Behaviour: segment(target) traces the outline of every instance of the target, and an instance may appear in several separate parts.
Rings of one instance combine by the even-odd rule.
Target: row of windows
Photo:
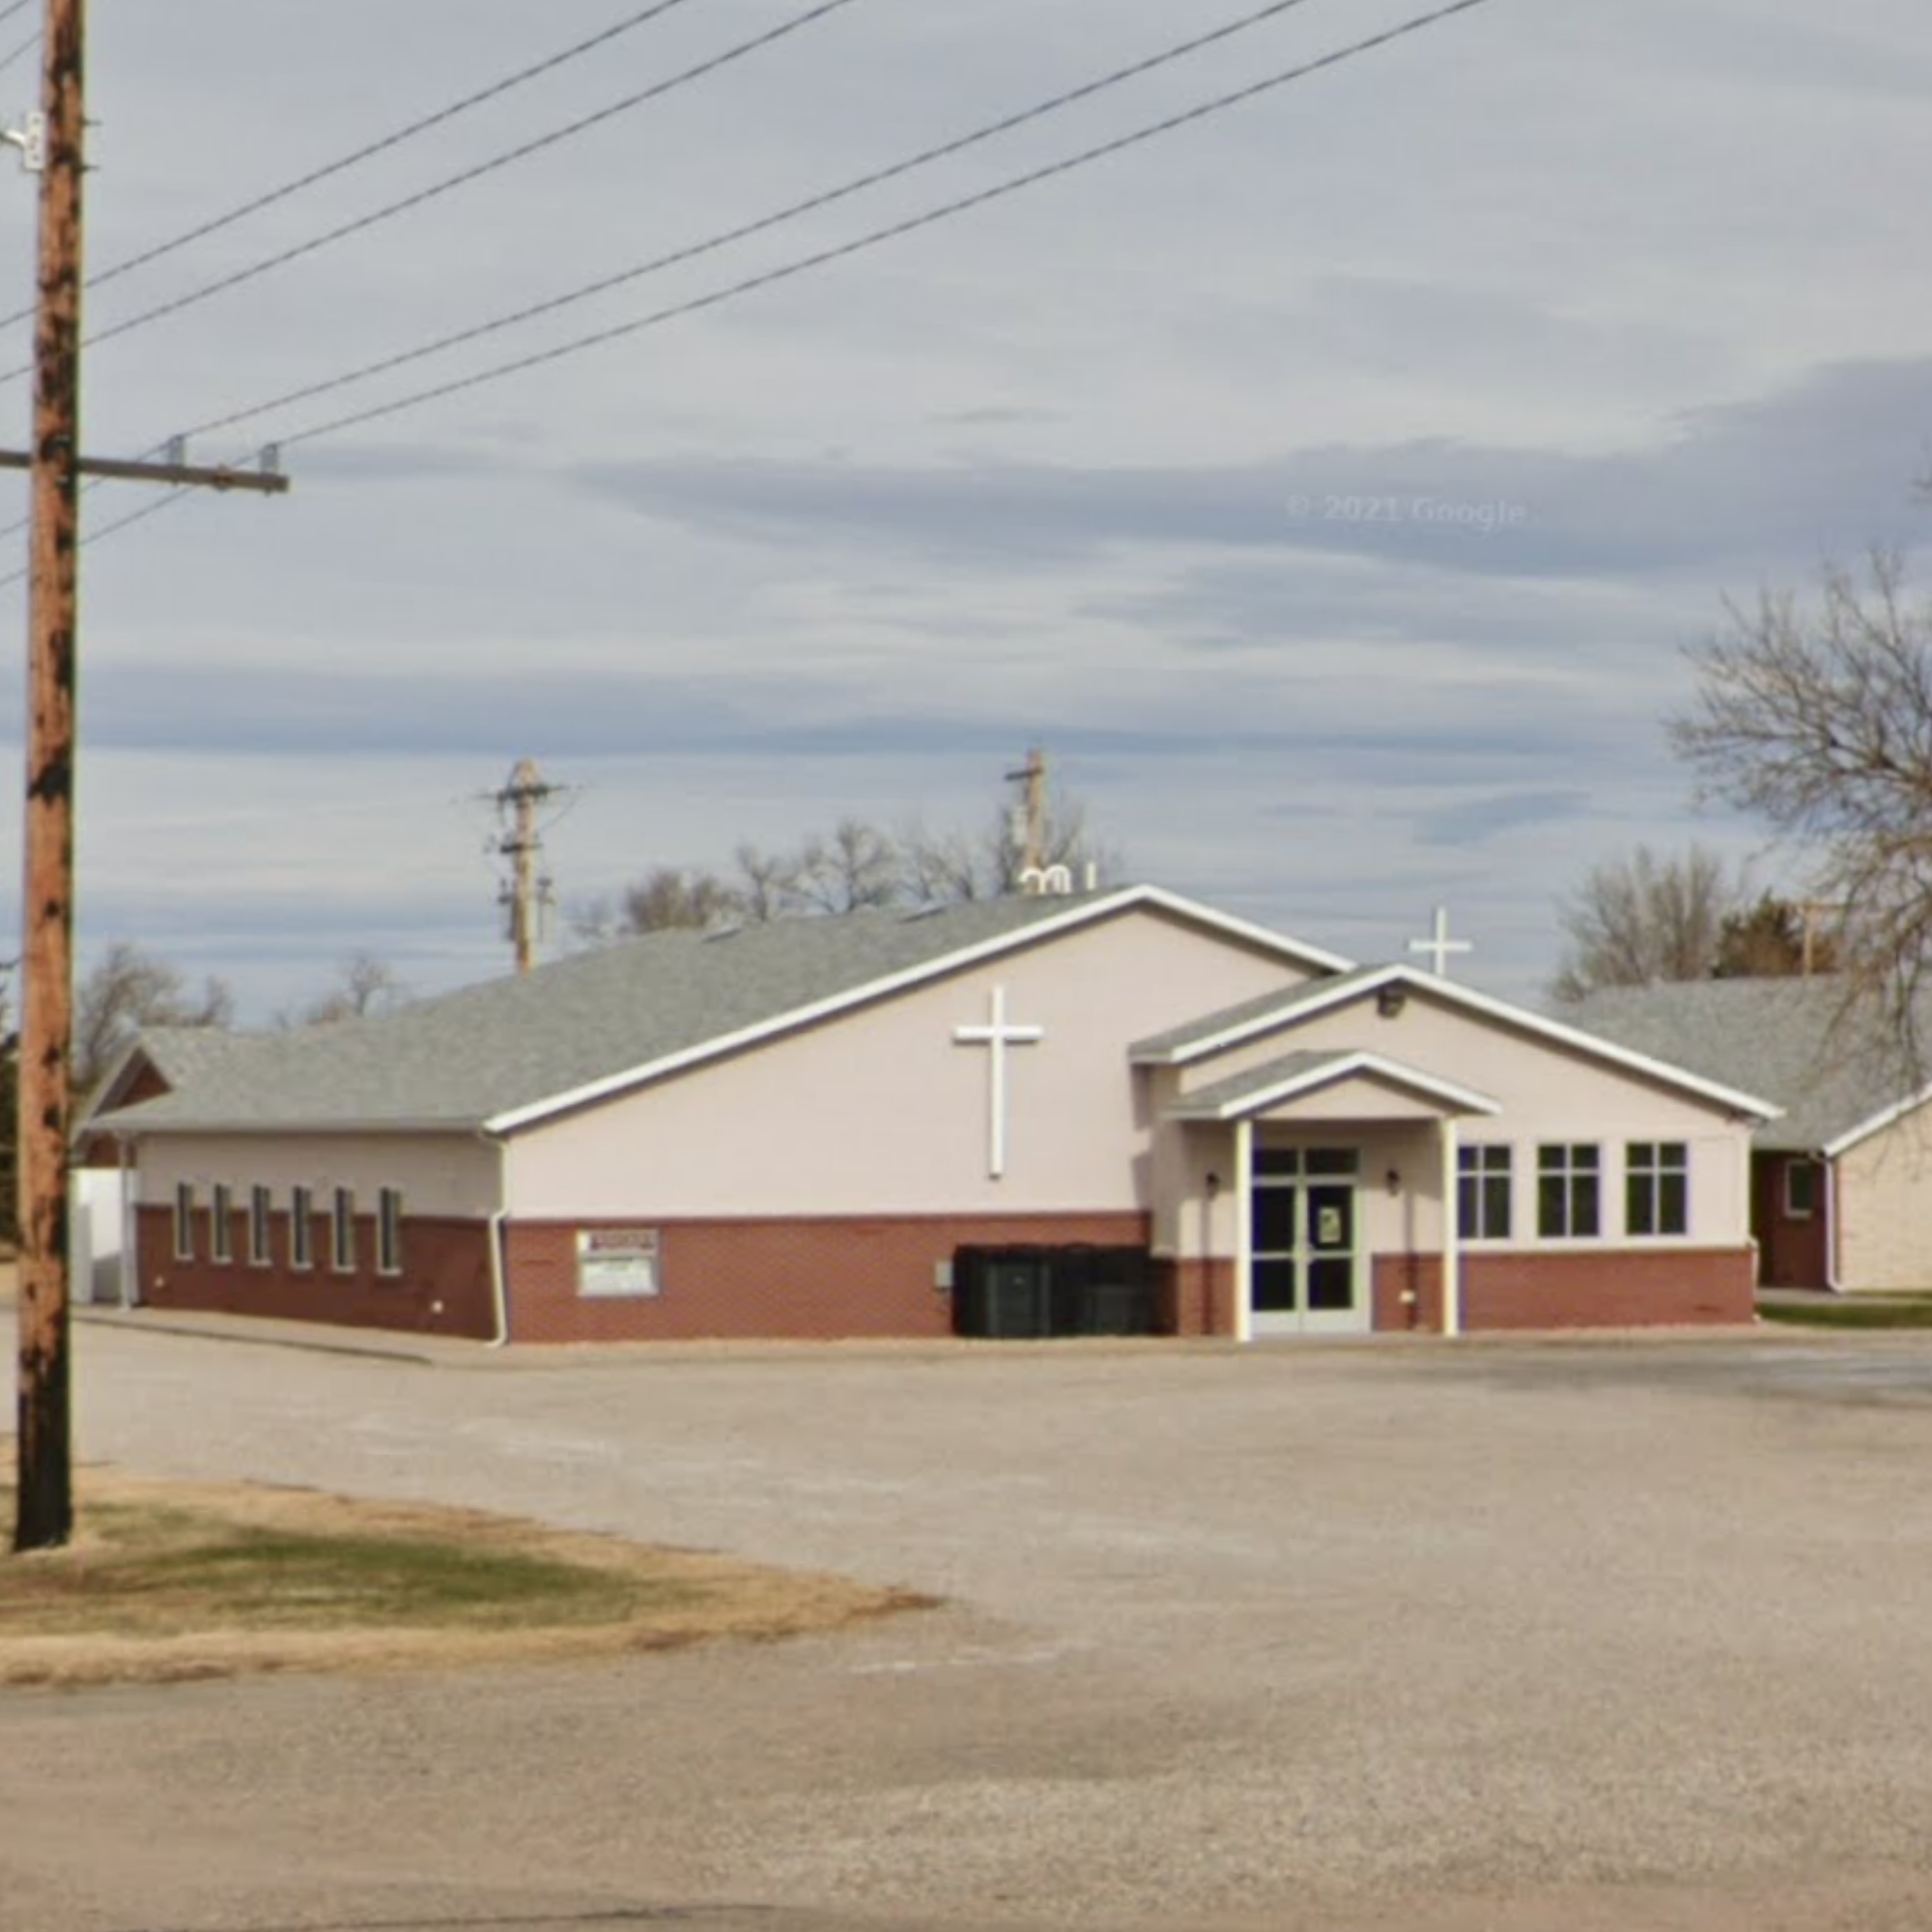
[[[1559,1143],[1538,1146],[1536,1172],[1536,1227],[1539,1237],[1553,1239],[1599,1237],[1605,1230],[1603,1151],[1596,1144]],[[1683,1236],[1689,1230],[1689,1156],[1685,1142],[1631,1142],[1625,1149],[1623,1233],[1631,1236]],[[1514,1151],[1508,1144],[1468,1145],[1459,1151],[1459,1220],[1462,1236],[1473,1239],[1509,1239],[1514,1230]]]
[[[330,1266],[335,1272],[353,1273],[357,1265],[355,1199],[353,1189],[335,1186],[330,1192],[327,1217]],[[289,1191],[286,1265],[307,1271],[315,1266],[316,1190],[297,1184]],[[249,1265],[270,1266],[274,1261],[272,1237],[273,1193],[269,1186],[258,1184],[248,1187],[246,1199],[246,1256]],[[378,1272],[401,1274],[403,1204],[400,1189],[380,1188],[376,1223]],[[217,1181],[210,1191],[208,1259],[217,1264],[235,1262],[236,1196],[232,1186]],[[193,1182],[180,1182],[175,1191],[173,1222],[174,1258],[179,1261],[196,1260],[197,1192]]]

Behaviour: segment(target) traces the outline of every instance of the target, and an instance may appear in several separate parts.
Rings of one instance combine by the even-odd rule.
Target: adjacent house
[[[1752,1221],[1763,1285],[1854,1291],[1920,1290],[1932,1285],[1932,1089],[1910,1052],[1850,1008],[1842,981],[1824,976],[1807,979],[1726,980],[1605,989],[1568,1009],[1566,1016],[1629,1047],[1696,1068],[1711,1079],[1741,1079],[1781,1104],[1782,1113],[1759,1125],[1752,1140]]]
[[[1229,1338],[1750,1320],[1750,1136],[1778,1111],[1752,1092],[1404,965],[1367,967],[1151,887],[649,936],[371,1018],[255,1037],[156,1036],[130,1050],[85,1123],[91,1158],[123,1168],[131,1192],[125,1296],[145,1302],[525,1341],[1042,1333],[1052,1293],[1015,1329],[1002,1282],[1133,1276],[1146,1294],[1107,1300],[1110,1323]]]

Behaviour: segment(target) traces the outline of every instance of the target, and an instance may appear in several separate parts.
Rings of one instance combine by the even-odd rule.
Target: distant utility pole
[[[1028,750],[1023,767],[1007,775],[1008,781],[1022,786],[1021,799],[1014,812],[1015,842],[1020,850],[1020,875],[1023,881],[1038,881],[1046,867],[1046,804],[1047,763],[1045,752],[1037,747]],[[1036,883],[1027,890],[1039,890]]]
[[[538,810],[566,789],[544,781],[534,760],[526,757],[515,765],[505,785],[490,796],[506,827],[493,848],[511,862],[511,875],[499,888],[499,902],[506,908],[506,931],[513,948],[517,973],[527,974],[534,968],[537,948],[554,902],[553,881],[536,870],[543,847]]]
[[[42,177],[33,449],[0,457],[32,472],[29,669],[21,1014],[18,1072],[19,1236],[16,1550],[59,1547],[72,1527],[68,1219],[71,1105],[72,923],[77,615],[78,476],[91,470],[125,477],[275,491],[287,489],[284,478],[129,463],[97,464],[79,455],[80,298],[82,275],[85,0],[45,0],[42,109],[25,129],[3,134]]]

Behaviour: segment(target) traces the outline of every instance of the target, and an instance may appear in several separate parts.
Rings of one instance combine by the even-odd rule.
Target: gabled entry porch
[[[1339,1335],[1410,1326],[1461,1331],[1458,1215],[1459,1121],[1499,1112],[1492,1098],[1381,1055],[1342,1051],[1299,1053],[1273,1059],[1168,1101],[1162,1118],[1184,1143],[1169,1172],[1196,1177],[1209,1201],[1226,1198],[1225,1209],[1196,1217],[1209,1243],[1232,1264],[1227,1321],[1208,1324],[1241,1340]]]

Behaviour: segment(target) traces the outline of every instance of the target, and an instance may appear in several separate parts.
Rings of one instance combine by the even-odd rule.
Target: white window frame
[[[356,1252],[354,1189],[337,1185],[331,1192],[330,1234],[331,1270],[338,1274],[354,1274],[356,1268]]]
[[[1690,1143],[1680,1140],[1628,1142],[1625,1151],[1625,1233],[1632,1237],[1672,1239],[1688,1237],[1691,1221]],[[1663,1227],[1664,1184],[1674,1178],[1682,1182],[1681,1226]],[[1646,1183],[1649,1191],[1650,1226],[1637,1225],[1635,1191],[1638,1183]]]
[[[1539,1143],[1537,1153],[1536,1229],[1539,1239],[1564,1242],[1602,1239],[1605,1174],[1601,1143]],[[1561,1183],[1561,1226],[1549,1226],[1545,1215],[1546,1184],[1553,1180]],[[1589,1226],[1578,1226],[1577,1208],[1581,1182],[1591,1182],[1596,1209]]]
[[[379,1189],[377,1223],[377,1272],[385,1276],[396,1276],[403,1272],[402,1246],[403,1197],[400,1189],[386,1186]]]
[[[1465,1240],[1507,1241],[1513,1236],[1516,1198],[1513,1144],[1470,1141],[1458,1147],[1459,1236]],[[1486,1207],[1489,1183],[1499,1180],[1503,1183],[1503,1225],[1499,1228],[1489,1227]],[[1474,1202],[1475,1213],[1465,1212],[1464,1183]]]
[[[214,1264],[229,1264],[234,1262],[232,1187],[226,1182],[216,1182],[212,1185],[210,1216],[211,1230],[210,1258]]]
[[[265,1185],[257,1183],[250,1185],[248,1208],[248,1259],[250,1266],[267,1267],[272,1265],[272,1190]]]
[[[291,1271],[312,1271],[314,1264],[313,1222],[314,1211],[313,1190],[305,1184],[295,1184],[291,1190],[288,1250]]]
[[[193,1182],[185,1180],[176,1184],[174,1195],[173,1221],[173,1259],[180,1262],[193,1262],[196,1258],[194,1236],[194,1218],[196,1211],[195,1186]]]

